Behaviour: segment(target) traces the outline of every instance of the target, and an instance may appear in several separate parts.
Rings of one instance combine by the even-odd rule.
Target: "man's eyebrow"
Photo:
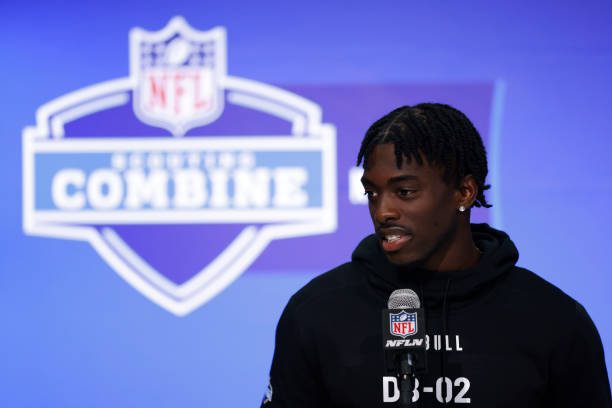
[[[397,183],[398,182],[414,180],[418,180],[418,177],[414,175],[399,175],[401,176],[397,176],[390,178],[387,182],[387,184]]]
[[[414,175],[398,175],[400,176],[391,177],[391,178],[387,180],[387,184],[391,184],[404,181],[417,180],[418,180],[418,177]],[[362,175],[361,182],[364,185],[373,185],[374,183],[370,181],[367,177],[363,176]]]

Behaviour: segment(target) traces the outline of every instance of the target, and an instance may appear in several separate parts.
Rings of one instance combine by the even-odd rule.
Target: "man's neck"
[[[477,265],[480,259],[482,253],[475,244],[473,240],[470,225],[461,225],[453,235],[447,240],[445,245],[437,248],[427,262],[424,263],[423,267],[428,270],[437,271],[452,271],[468,269]]]

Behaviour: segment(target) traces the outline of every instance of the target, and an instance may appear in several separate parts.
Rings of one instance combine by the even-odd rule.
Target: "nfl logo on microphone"
[[[413,335],[417,333],[417,313],[408,313],[402,310],[401,312],[397,313],[390,313],[390,332],[392,335],[404,338]]]

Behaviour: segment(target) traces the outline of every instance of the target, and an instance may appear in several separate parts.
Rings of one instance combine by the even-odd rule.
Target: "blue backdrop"
[[[612,4],[608,2],[435,2],[350,2],[218,2],[69,2],[0,3],[0,43],[3,104],[0,170],[5,175],[0,187],[0,313],[3,329],[0,338],[0,406],[149,406],[154,407],[257,406],[266,388],[277,319],[290,295],[311,278],[349,257],[351,248],[370,228],[366,209],[349,201],[349,163],[368,123],[404,99],[408,104],[426,99],[456,104],[473,118],[487,142],[491,162],[492,210],[478,216],[507,231],[520,249],[520,262],[584,304],[600,331],[610,368],[612,364],[612,324],[608,299],[612,281],[609,259],[612,197],[611,137]],[[308,98],[321,107],[324,121],[337,129],[338,171],[338,226],[336,234],[273,242],[238,279],[181,318],[136,290],[86,242],[25,235],[22,220],[22,129],[36,124],[36,109],[53,99],[92,84],[129,76],[129,32],[134,26],[157,32],[178,14],[199,31],[222,25],[227,29],[227,74],[278,86]],[[307,248],[329,247],[332,241],[334,250],[314,258]],[[268,132],[289,132],[266,122]],[[278,260],[274,253],[288,253],[292,260]],[[197,233],[186,245],[201,245]],[[167,257],[183,259],[172,251]]]

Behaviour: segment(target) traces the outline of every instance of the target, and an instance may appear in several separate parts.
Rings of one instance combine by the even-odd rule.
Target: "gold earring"
[[[461,205],[459,208],[460,213],[461,212],[465,212],[466,209],[465,206]]]

